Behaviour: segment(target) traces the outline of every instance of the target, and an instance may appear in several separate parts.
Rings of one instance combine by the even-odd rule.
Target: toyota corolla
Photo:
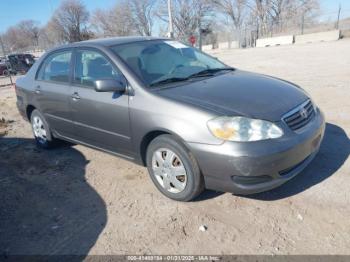
[[[250,194],[265,191],[277,187],[296,176],[312,161],[319,149],[325,129],[324,115],[306,92],[292,83],[268,76],[247,72],[228,66],[216,59],[196,49],[170,39],[134,37],[91,40],[62,46],[49,51],[38,60],[27,74],[16,81],[17,106],[24,117],[30,121],[37,144],[44,148],[54,147],[58,140],[64,140],[98,149],[132,161],[147,167],[151,178],[157,188],[167,197],[181,201],[191,201],[206,188],[238,194]]]

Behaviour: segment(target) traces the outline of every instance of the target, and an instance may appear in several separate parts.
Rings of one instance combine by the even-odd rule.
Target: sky
[[[60,4],[61,0],[1,0],[0,21],[0,33],[3,33],[8,27],[17,23],[22,20],[31,19],[39,21],[42,26],[49,20],[53,12]],[[325,20],[329,18],[335,19],[339,4],[342,4],[343,16],[341,17],[350,17],[350,0],[320,0],[321,6],[321,11]],[[107,9],[113,6],[118,0],[81,0],[87,7],[90,12],[97,8]]]
[[[34,20],[39,21],[41,25],[45,25],[50,18],[53,12],[60,4],[61,0],[0,0],[1,4],[0,17],[0,33],[3,33],[10,26],[14,25],[20,21],[30,19]],[[93,11],[93,10],[98,8],[105,9],[112,7],[116,2],[116,0],[81,0],[86,6],[89,11]]]

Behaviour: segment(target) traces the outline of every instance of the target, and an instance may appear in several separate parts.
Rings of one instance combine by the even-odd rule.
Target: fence
[[[13,77],[5,76],[0,76],[0,88],[3,87],[12,85],[14,82],[14,81]]]

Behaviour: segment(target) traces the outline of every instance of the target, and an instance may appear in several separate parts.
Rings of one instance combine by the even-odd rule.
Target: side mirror
[[[95,91],[98,92],[118,92],[120,93],[125,92],[126,88],[126,81],[123,77],[119,77],[116,79],[110,79],[98,80],[94,81],[95,87]]]

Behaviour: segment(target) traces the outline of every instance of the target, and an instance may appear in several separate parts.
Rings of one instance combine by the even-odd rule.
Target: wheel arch
[[[153,140],[161,135],[169,135],[173,136],[176,141],[180,143],[188,150],[188,148],[185,143],[183,139],[180,136],[169,130],[162,129],[158,129],[156,130],[150,131],[146,134],[144,135],[142,139],[139,147],[139,151],[141,159],[141,164],[144,166],[146,166],[146,159],[147,149],[149,145]]]
[[[28,120],[30,121],[32,112],[36,109],[36,107],[30,104],[26,107],[26,115]]]

